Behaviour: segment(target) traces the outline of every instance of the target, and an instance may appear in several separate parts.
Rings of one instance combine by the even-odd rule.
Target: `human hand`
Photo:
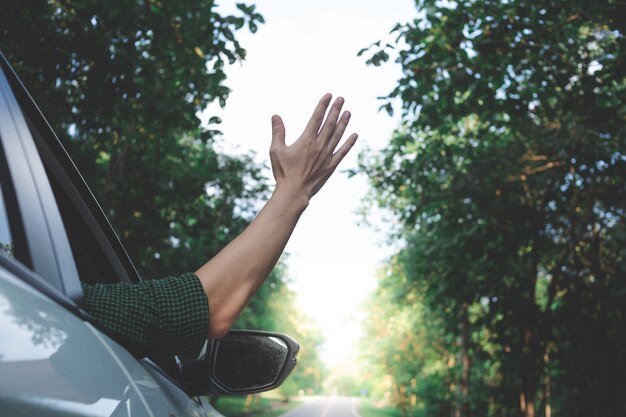
[[[332,174],[340,162],[347,154],[357,140],[357,133],[350,135],[343,145],[336,150],[341,140],[350,118],[350,112],[346,111],[340,115],[344,101],[343,97],[338,97],[333,104],[326,118],[324,117],[332,98],[332,94],[325,94],[317,105],[305,129],[296,142],[289,146],[285,145],[285,127],[281,118],[277,115],[272,116],[272,141],[270,149],[270,158],[277,189],[286,189],[291,192],[309,199],[318,192]]]

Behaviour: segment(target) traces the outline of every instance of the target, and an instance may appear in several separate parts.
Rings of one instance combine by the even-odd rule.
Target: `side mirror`
[[[232,330],[225,337],[208,341],[204,357],[197,361],[181,364],[182,383],[186,391],[191,395],[226,395],[255,393],[269,390],[278,387],[290,373],[296,364],[296,357],[300,345],[287,335],[277,333],[261,331]]]

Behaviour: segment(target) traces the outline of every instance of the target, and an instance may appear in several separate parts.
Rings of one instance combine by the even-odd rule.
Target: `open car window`
[[[9,194],[7,189],[9,184],[2,184],[7,176],[3,174],[0,174],[0,254],[8,257],[14,259],[24,258],[23,251],[16,249],[15,234],[13,229],[17,222],[14,218],[9,218],[9,209],[5,203],[15,199],[10,194],[8,199],[4,197],[4,191]],[[0,172],[5,173],[6,171],[6,166],[4,163],[4,156],[0,149]]]
[[[89,283],[102,282],[135,282],[139,280],[137,272],[103,212],[71,159],[32,99],[4,58],[0,55],[0,61],[33,141],[49,182],[55,202],[60,214],[69,243],[74,263],[81,281]]]
[[[78,171],[67,155],[56,137],[46,139],[30,116],[27,120],[33,137],[41,155],[68,237],[81,281],[89,283],[95,283],[134,282],[138,280],[138,276],[130,260],[95,199],[84,182]],[[58,158],[62,151],[65,158]],[[105,233],[108,228],[110,233]]]
[[[6,210],[2,193],[2,188],[0,183],[0,253],[4,255],[9,257],[14,258],[14,245],[8,217]]]
[[[25,252],[23,263],[34,271],[51,285],[73,300],[78,301],[83,296],[68,240],[44,169],[23,115],[23,111],[17,101],[13,86],[8,79],[19,82],[2,57],[0,76],[0,144],[4,157],[3,187],[13,190],[14,201],[10,201],[10,206],[15,207],[17,215],[12,217],[26,220],[21,223],[24,232]]]

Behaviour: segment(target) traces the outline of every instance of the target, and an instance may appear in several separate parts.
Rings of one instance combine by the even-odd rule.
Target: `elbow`
[[[223,337],[227,335],[233,323],[229,321],[219,320],[215,320],[211,319],[209,324],[208,335],[208,339],[218,339]]]

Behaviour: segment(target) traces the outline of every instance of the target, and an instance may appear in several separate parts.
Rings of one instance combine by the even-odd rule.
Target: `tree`
[[[235,157],[217,153],[213,146],[218,131],[200,125],[196,113],[215,100],[224,105],[229,91],[225,84],[224,63],[245,59],[245,53],[234,34],[245,27],[254,32],[263,19],[253,6],[238,4],[239,15],[220,15],[212,0],[186,0],[171,2],[145,0],[75,0],[12,0],[4,3],[0,21],[0,48],[12,64],[78,165],[140,270],[147,277],[161,276],[195,268],[222,247],[248,223],[255,203],[267,187],[251,157]],[[213,117],[209,123],[214,126],[220,119]]]
[[[401,266],[394,257],[383,272],[377,288],[365,304],[367,314],[364,320],[364,336],[359,344],[365,374],[371,383],[369,388],[374,395],[384,398],[392,405],[400,409],[403,417],[409,415],[409,412],[419,407],[416,400],[416,384],[417,378],[423,379],[428,372],[424,370],[426,341],[425,328],[419,324],[423,318],[422,311],[423,304],[416,298],[416,293],[406,294],[406,281],[401,272]],[[412,304],[401,302],[405,298],[412,301]]]
[[[560,2],[544,0],[536,2],[514,1],[418,1],[415,21],[395,27],[403,75],[388,99],[401,98],[404,122],[381,155],[363,161],[379,203],[395,212],[403,227],[398,233],[408,241],[401,255],[408,287],[423,294],[429,313],[442,321],[460,345],[466,367],[457,382],[480,390],[480,375],[471,370],[489,363],[498,378],[495,390],[461,393],[466,406],[459,411],[467,416],[488,404],[488,415],[550,415],[554,410],[565,415],[598,416],[625,413],[626,404],[619,393],[626,385],[626,358],[619,346],[625,342],[626,260],[624,250],[626,195],[626,138],[623,120],[626,98],[624,61],[618,58],[624,48],[624,23],[617,2],[573,3],[567,8]],[[368,61],[376,66],[387,60],[394,45],[374,46]]]

